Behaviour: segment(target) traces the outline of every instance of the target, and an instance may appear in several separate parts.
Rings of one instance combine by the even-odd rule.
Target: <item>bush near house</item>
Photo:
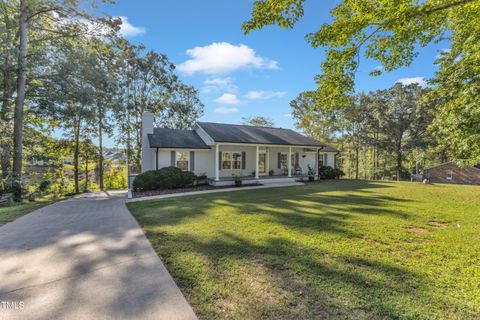
[[[344,175],[344,173],[342,170],[328,166],[321,166],[319,169],[320,178],[323,179],[337,179]]]
[[[155,171],[156,170],[147,171],[136,176],[133,185],[134,191],[144,191],[164,189],[171,189],[182,188],[193,184],[196,178],[195,174],[193,172],[185,171],[175,167],[168,167]]]

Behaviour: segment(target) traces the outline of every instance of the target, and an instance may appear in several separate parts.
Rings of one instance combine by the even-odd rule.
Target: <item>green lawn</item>
[[[53,202],[49,200],[41,200],[43,201],[26,202],[18,203],[7,205],[4,204],[0,205],[0,226],[4,224],[12,221],[22,216]]]
[[[131,203],[127,205],[143,227],[151,242],[200,318],[205,319],[474,319],[480,318],[480,187],[470,186],[425,185],[414,183],[346,182],[316,183],[303,186],[244,191]]]

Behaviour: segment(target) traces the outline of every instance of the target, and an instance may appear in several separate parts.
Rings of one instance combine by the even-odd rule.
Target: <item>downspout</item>
[[[159,149],[157,147],[156,149],[156,171],[158,171],[158,153]]]
[[[322,150],[326,147],[325,146],[321,146],[317,151],[317,159],[316,168],[318,179],[319,181],[320,179],[319,164],[318,166],[320,159],[320,150]]]

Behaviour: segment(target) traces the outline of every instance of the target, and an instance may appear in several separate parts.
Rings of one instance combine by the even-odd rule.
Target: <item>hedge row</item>
[[[144,191],[164,189],[172,189],[181,188],[189,186],[193,184],[196,178],[195,174],[193,172],[185,171],[175,167],[166,167],[158,170],[147,171],[136,176],[133,182],[133,187],[134,191]]]

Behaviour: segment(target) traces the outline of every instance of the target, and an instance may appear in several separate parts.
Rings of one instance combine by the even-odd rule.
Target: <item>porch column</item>
[[[259,147],[260,146],[256,145],[255,164],[255,179],[259,179]]]
[[[288,157],[287,162],[288,160],[288,177],[291,177],[292,176],[291,171],[292,171],[291,168],[291,155],[292,155],[291,151],[291,147],[289,147]]]
[[[216,144],[215,151],[215,181],[219,181],[219,144]]]

